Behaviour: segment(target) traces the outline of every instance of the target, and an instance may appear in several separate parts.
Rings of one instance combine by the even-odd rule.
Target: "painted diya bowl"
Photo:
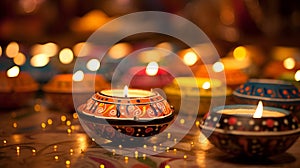
[[[38,83],[33,79],[29,73],[25,72],[21,72],[15,77],[8,77],[5,72],[0,72],[0,108],[3,109],[13,109],[25,106],[29,104],[31,100],[33,100],[35,96],[36,91],[38,91],[39,87]]]
[[[127,96],[123,96],[123,90],[119,89],[112,90],[103,90],[99,93],[95,93],[85,104],[80,105],[77,109],[78,116],[85,131],[97,141],[97,138],[103,138],[113,141],[111,142],[126,143],[139,139],[143,139],[158,134],[167,128],[173,121],[174,116],[172,107],[169,104],[159,93],[145,90],[133,89],[129,89]]]
[[[291,83],[286,81],[281,80],[263,79],[252,79],[245,83],[239,86],[233,93],[233,100],[240,104],[257,104],[258,100],[263,100],[265,105],[268,106],[281,108],[295,112],[300,112],[300,92],[298,88]]]
[[[45,85],[44,85],[42,89],[45,93],[45,97],[46,99],[52,107],[57,108],[64,109],[70,111],[75,110],[74,105],[78,105],[83,103],[87,101],[96,91],[101,91],[102,89],[106,89],[110,87],[110,86],[104,79],[101,75],[85,74],[82,80],[73,80],[73,74],[60,74],[55,76]]]
[[[176,112],[182,112],[187,114],[191,111],[191,107],[195,107],[196,104],[199,104],[198,115],[204,115],[209,109],[211,104],[211,100],[214,99],[219,100],[224,100],[231,95],[232,91],[231,89],[226,87],[220,80],[214,79],[205,78],[183,77],[178,77],[173,80],[172,84],[165,87],[163,89],[167,96],[168,101],[173,105]],[[222,101],[215,101],[220,102]]]
[[[255,105],[229,105],[227,106],[220,106],[215,108],[206,115],[200,125],[201,132],[203,133],[214,146],[225,152],[235,156],[257,157],[258,158],[267,157],[283,153],[296,141],[300,134],[299,124],[297,118],[291,114],[291,112],[283,109],[271,107],[264,107],[262,118],[254,118],[253,115],[255,111]]]

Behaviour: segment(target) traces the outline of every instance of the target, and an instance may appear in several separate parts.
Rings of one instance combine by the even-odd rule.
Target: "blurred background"
[[[240,46],[250,46],[251,54],[255,56],[254,60],[260,69],[267,64],[271,58],[277,57],[279,50],[286,55],[279,59],[284,59],[291,56],[297,61],[299,56],[300,36],[300,1],[294,0],[180,0],[100,0],[8,0],[0,0],[0,70],[5,71],[16,65],[22,70],[27,71],[31,71],[35,79],[42,83],[46,82],[58,73],[67,73],[72,72],[72,67],[78,55],[80,48],[91,34],[102,25],[119,16],[138,11],[147,11],[151,10],[168,12],[176,14],[188,19],[194,23],[206,33],[215,46],[221,57],[226,57],[235,49]],[[167,42],[176,48],[174,52],[178,52],[188,47],[179,43],[170,37],[146,34],[127,38],[120,41],[126,43],[127,47],[121,46],[124,51],[129,48],[133,50],[142,46],[154,46],[164,42]],[[47,71],[47,75],[41,74],[41,70],[43,72]]]

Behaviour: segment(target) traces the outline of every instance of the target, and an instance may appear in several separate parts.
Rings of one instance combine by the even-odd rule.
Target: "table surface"
[[[298,139],[294,145],[284,153],[267,159],[257,160],[236,158],[225,153],[216,148],[206,140],[201,139],[202,135],[195,123],[187,135],[174,146],[172,146],[183,131],[181,130],[190,129],[185,127],[185,123],[190,122],[187,120],[179,124],[176,132],[169,132],[170,136],[163,139],[157,139],[146,146],[142,145],[143,153],[137,153],[139,157],[131,157],[134,152],[131,148],[115,148],[111,146],[109,141],[104,141],[100,144],[95,142],[85,133],[80,124],[79,119],[70,112],[52,108],[42,99],[34,99],[32,105],[20,109],[10,110],[2,110],[0,113],[0,167],[102,167],[127,167],[139,168],[156,167],[162,168],[167,167],[220,167],[224,168],[241,167],[300,167],[300,139]],[[165,151],[155,155],[151,155],[155,147],[158,149]],[[164,146],[159,142],[165,142],[169,141],[170,146]],[[62,116],[66,116],[66,121],[62,121]],[[116,154],[122,150],[122,155]],[[70,161],[69,165],[66,163]]]

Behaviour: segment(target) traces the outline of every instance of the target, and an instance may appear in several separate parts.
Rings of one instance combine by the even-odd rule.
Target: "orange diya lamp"
[[[59,74],[53,77],[48,83],[44,85],[42,89],[45,93],[46,100],[55,108],[63,109],[69,111],[74,111],[74,105],[82,104],[91,97],[96,91],[100,91],[104,89],[110,88],[110,86],[101,75],[85,74],[81,71],[77,71],[76,73],[72,74]]]
[[[77,112],[82,125],[86,132],[97,141],[99,141],[104,138],[120,144],[129,145],[129,144],[139,142],[139,140],[158,134],[167,128],[172,122],[174,117],[172,108],[166,100],[158,92],[138,89],[129,89],[126,85],[123,89],[113,89],[103,90],[93,95],[88,101],[77,108]]]
[[[34,99],[35,95],[35,92],[38,91],[39,87],[38,83],[36,83],[29,73],[25,72],[20,72],[20,71],[19,67],[15,66],[6,71],[7,72],[0,72],[0,108],[3,109],[14,109],[28,105],[30,101]]]
[[[206,136],[211,143],[221,150],[229,154],[240,157],[249,157],[259,159],[284,153],[296,141],[300,134],[299,124],[297,118],[289,111],[283,109],[271,107],[263,107],[261,100],[257,106],[251,105],[230,105],[217,107],[210,111],[203,119],[203,121],[200,125],[201,132]]]

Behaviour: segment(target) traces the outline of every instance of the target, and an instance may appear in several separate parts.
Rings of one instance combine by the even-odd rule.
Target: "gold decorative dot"
[[[15,121],[13,124],[13,128],[17,128],[18,126],[18,125]]]
[[[48,125],[52,125],[53,124],[53,120],[49,118],[47,121]]]
[[[61,117],[61,121],[64,122],[65,122],[67,118],[65,117],[67,116],[63,115]]]
[[[71,164],[70,160],[66,160],[65,163],[66,165],[70,165]]]
[[[5,140],[3,140],[3,143],[6,144],[8,142]]]
[[[100,164],[99,168],[105,168],[105,165],[104,164]]]
[[[185,122],[185,120],[184,119],[180,119],[180,124],[182,124],[182,126]]]
[[[53,158],[57,161],[59,157],[57,155]]]
[[[184,155],[183,158],[186,159],[187,159],[187,155]]]
[[[169,165],[165,165],[165,168],[171,168],[171,166]]]
[[[77,113],[73,113],[73,118],[76,119],[78,118],[78,114]]]
[[[71,125],[71,121],[67,120],[66,123],[67,126],[70,126]]]
[[[73,131],[69,128],[67,130],[68,135],[69,134]]]
[[[46,124],[43,122],[42,121],[41,126],[44,130],[46,128]]]

